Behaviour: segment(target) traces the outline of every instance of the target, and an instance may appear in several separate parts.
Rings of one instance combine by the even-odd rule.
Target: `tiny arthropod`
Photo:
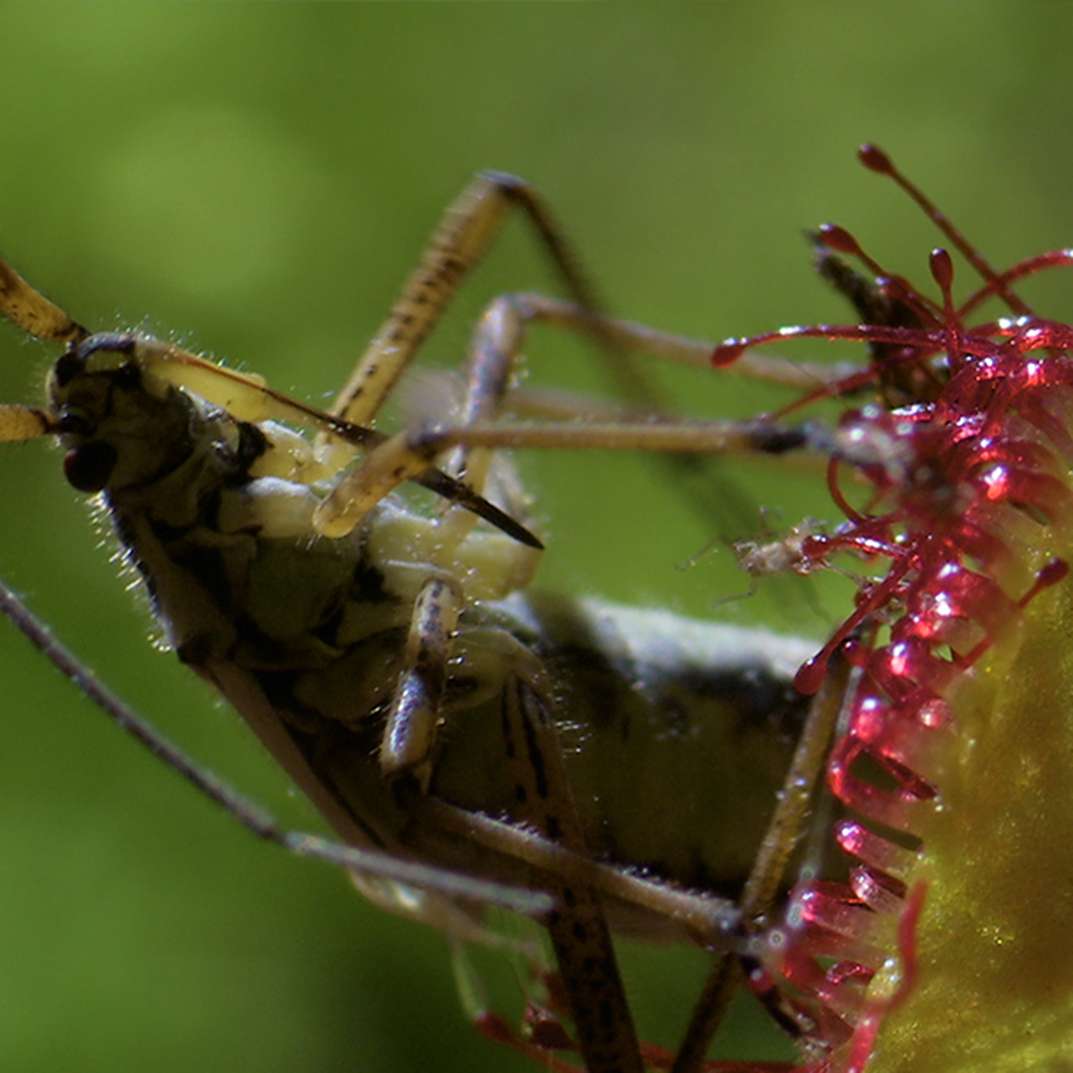
[[[540,554],[524,494],[499,447],[562,447],[777,454],[807,444],[803,429],[765,422],[624,420],[531,424],[498,419],[527,324],[540,320],[587,333],[611,351],[644,350],[705,366],[712,345],[601,317],[554,224],[526,184],[506,175],[484,174],[453,205],[391,313],[331,409],[323,412],[177,346],[136,332],[90,332],[0,261],[0,311],[29,334],[64,347],[49,374],[45,405],[0,407],[0,440],[58,439],[67,482],[97,500],[179,660],[221,692],[328,822],[340,843],[285,831],[161,741],[51,638],[11,591],[2,598],[6,613],[90,698],[260,836],[343,865],[366,896],[389,910],[441,927],[458,942],[492,940],[479,907],[498,904],[533,916],[548,930],[558,963],[558,1003],[590,1073],[641,1073],[643,1062],[611,947],[610,930],[703,943],[720,965],[694,1016],[678,1068],[696,1070],[738,973],[730,956],[746,919],[764,914],[783,885],[786,864],[836,708],[837,685],[810,706],[789,688],[793,670],[814,647],[805,642],[582,598],[533,595],[527,588]],[[371,425],[428,332],[512,205],[532,219],[572,292],[572,302],[525,294],[496,298],[476,327],[461,414],[388,436]],[[814,383],[817,373],[755,358],[754,373],[797,386]],[[423,485],[442,505],[423,511],[395,492],[403,484]],[[512,1044],[543,1056],[548,1032],[531,1040],[510,1034]]]

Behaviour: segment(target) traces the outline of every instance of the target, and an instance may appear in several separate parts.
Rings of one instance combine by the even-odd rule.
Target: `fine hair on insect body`
[[[1067,327],[1036,317],[1011,289],[1022,276],[1070,262],[1066,250],[1038,256],[997,274],[874,146],[863,149],[863,163],[895,178],[927,209],[985,280],[973,297],[955,306],[949,255],[932,254],[940,303],[880,267],[844,229],[828,225],[816,235],[819,271],[856,305],[862,324],[794,328],[716,346],[606,317],[555,223],[527,183],[500,173],[481,173],[450,208],[388,317],[333,405],[323,412],[170,343],[132,332],[90,333],[0,261],[0,311],[29,334],[65,347],[49,377],[47,405],[0,407],[0,439],[58,438],[69,484],[100,499],[177,656],[225,697],[325,818],[340,842],[288,831],[169,746],[52,639],[11,591],[2,609],[95,703],[260,837],[348,868],[361,892],[386,909],[441,927],[457,942],[503,942],[483,921],[482,904],[530,915],[548,931],[558,968],[535,967],[527,1029],[479,1010],[482,1031],[553,1069],[573,1068],[556,1050],[576,1050],[589,1073],[698,1072],[733,993],[748,982],[816,1069],[901,1068],[876,1042],[936,977],[917,963],[933,907],[945,905],[940,864],[928,885],[914,881],[914,862],[939,838],[915,819],[945,800],[943,780],[930,774],[964,696],[987,708],[979,677],[1064,589],[1065,559],[1038,536],[1063,524],[1062,417],[1036,390],[1068,391]],[[526,496],[501,449],[523,447],[771,457],[801,451],[825,466],[839,526],[803,521],[784,538],[738,547],[749,573],[812,573],[852,561],[858,602],[822,649],[807,641],[529,589],[542,547]],[[373,423],[448,302],[512,209],[533,223],[570,297],[511,294],[494,299],[475,328],[461,413],[386,434]],[[713,967],[674,1055],[638,1041],[610,939],[611,932],[698,943],[711,951]],[[637,353],[698,366],[730,367],[797,393],[778,413],[747,421],[670,421],[652,398],[639,414]],[[593,421],[583,400],[556,399],[556,409],[511,387],[526,328],[537,321],[584,334],[605,354],[632,397],[621,413]],[[866,342],[871,361],[853,369],[754,354],[753,345],[797,337]],[[796,417],[816,400],[867,397],[834,427]],[[970,326],[968,314],[997,295],[1018,318]],[[836,843],[853,858],[848,877],[820,858],[833,821]],[[430,514],[397,493],[408,482],[423,486],[440,504]],[[661,815],[643,807],[641,786],[658,787]],[[845,256],[859,259],[876,280],[849,269]]]

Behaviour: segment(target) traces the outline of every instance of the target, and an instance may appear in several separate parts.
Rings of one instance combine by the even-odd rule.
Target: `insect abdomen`
[[[523,638],[541,656],[553,687],[559,736],[589,850],[600,858],[699,890],[735,893],[748,872],[789,762],[806,705],[789,684],[792,672],[812,644],[763,632],[690,621],[658,611],[643,611],[594,600],[538,595],[515,598],[485,612],[489,618]],[[475,810],[511,812],[510,783],[487,760],[496,745],[496,712],[462,713],[445,732],[449,741],[440,759],[434,789],[445,797]]]

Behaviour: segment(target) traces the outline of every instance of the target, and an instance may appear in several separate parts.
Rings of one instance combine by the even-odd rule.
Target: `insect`
[[[955,306],[946,251],[931,257],[940,303],[881,269],[842,228],[821,230],[821,271],[856,303],[865,324],[788,329],[715,347],[715,365],[740,364],[803,392],[778,415],[755,422],[524,424],[497,419],[523,325],[540,318],[588,332],[601,344],[706,359],[711,347],[601,317],[555,228],[526,187],[489,175],[456,204],[400,302],[333,410],[324,414],[167,344],[135,335],[91,335],[7,269],[3,308],[25,330],[69,345],[53,371],[48,408],[8,407],[2,417],[10,440],[41,433],[65,437],[70,483],[105,494],[123,523],[151,531],[126,537],[153,583],[177,652],[225,692],[351,847],[286,835],[286,844],[348,866],[373,900],[471,939],[488,938],[475,901],[519,908],[549,927],[563,985],[531,1038],[488,1024],[517,1048],[562,1068],[549,1047],[577,1046],[590,1073],[668,1065],[678,1073],[702,1069],[708,1042],[743,968],[778,1019],[801,1039],[814,1070],[961,1069],[959,1054],[993,1036],[1003,1011],[978,988],[998,953],[1038,947],[1049,994],[1067,994],[1044,948],[1056,929],[1014,912],[1039,902],[1067,843],[1065,809],[1036,785],[1062,785],[1066,750],[1021,743],[1026,704],[1045,679],[1051,715],[1061,714],[1061,676],[1047,663],[1068,585],[1060,546],[1068,516],[1068,437],[1060,410],[1072,383],[1069,328],[1034,315],[1010,289],[1023,276],[1073,260],[1061,250],[996,273],[951,227],[947,232],[985,279],[977,293]],[[493,452],[504,446],[633,448],[695,453],[811,451],[828,460],[830,489],[844,524],[792,530],[785,566],[799,574],[827,568],[838,554],[890,569],[860,580],[856,607],[823,647],[582,601],[522,597],[538,548],[513,476]],[[555,254],[576,301],[508,295],[488,309],[474,342],[469,403],[460,418],[384,436],[370,421],[507,204],[521,201]],[[613,964],[608,925],[651,936],[699,937],[716,955],[676,1057],[641,1050]],[[1042,848],[1017,801],[950,777],[981,740],[993,765],[1017,761],[1037,772],[1031,798],[1048,816]],[[749,353],[754,344],[790,338],[854,339],[871,345],[871,363],[858,369],[780,364]],[[222,466],[225,477],[176,482],[202,491],[136,509],[129,505],[197,454],[162,460],[147,449],[175,451],[167,426],[210,428],[196,474]],[[1031,1043],[1001,1037],[988,1054],[1051,1061],[1066,1057],[1065,1008],[1025,995]],[[302,566],[297,621],[279,622],[282,571],[268,570],[263,604],[238,598],[251,540]],[[629,792],[649,777],[673,821],[666,844],[636,807],[601,814],[636,756]],[[847,882],[815,872],[831,809],[813,783],[825,764],[831,793],[848,812],[832,828],[853,863]],[[868,391],[876,399],[833,427],[789,423],[789,414],[810,402]],[[1022,826],[1009,845],[964,848],[965,819]],[[763,724],[751,742],[714,735],[687,752],[667,713],[684,715],[690,743],[731,721]],[[444,502],[429,516],[391,498],[405,481],[421,482]],[[807,832],[804,876],[783,915],[775,909],[798,843]],[[970,325],[975,306],[997,294],[1018,317]],[[868,147],[861,158],[923,199],[880,151]],[[738,808],[729,829],[712,824],[723,808],[702,795],[725,790]],[[702,875],[675,860],[711,838]],[[879,279],[861,281],[837,255],[857,256]],[[854,505],[838,473],[853,472],[867,496]],[[813,702],[796,701],[785,685],[805,655],[794,681]],[[180,568],[193,587],[159,585]],[[700,756],[703,773],[681,774],[688,755]],[[1044,738],[1063,741],[1064,727],[1051,721]],[[310,425],[318,440],[299,439],[292,425]],[[145,407],[154,407],[151,433],[139,430]],[[713,676],[723,681],[719,703],[710,709]],[[248,550],[236,567],[230,538]],[[338,558],[349,586],[339,598]],[[1034,653],[1028,685],[1018,674]],[[758,574],[780,565],[767,553]]]
[[[586,599],[529,595],[527,588],[542,546],[528,519],[528,503],[499,447],[565,447],[777,454],[806,444],[802,429],[765,422],[625,420],[547,425],[498,420],[527,324],[541,320],[586,333],[611,352],[643,350],[705,364],[711,345],[604,318],[546,210],[521,180],[481,174],[451,208],[399,300],[330,411],[290,399],[260,381],[138,332],[92,332],[0,263],[0,311],[32,336],[64,347],[49,375],[45,406],[10,404],[0,409],[0,439],[59,439],[67,483],[98,501],[179,660],[221,692],[331,826],[341,843],[286,831],[165,744],[53,641],[10,590],[2,600],[10,619],[99,706],[261,837],[347,867],[362,892],[386,909],[444,928],[456,941],[501,942],[484,924],[480,905],[498,905],[534,916],[550,933],[561,982],[561,1007],[589,1073],[641,1073],[642,1057],[610,944],[610,930],[700,942],[717,956],[716,985],[699,1006],[678,1066],[696,1070],[737,978],[730,955],[743,914],[762,915],[783,885],[788,847],[830,729],[837,689],[808,705],[789,689],[790,675],[812,646],[759,631],[697,623]],[[457,418],[386,435],[372,426],[383,403],[508,209],[517,206],[534,223],[573,295],[573,302],[521,294],[497,298],[481,319],[472,344],[466,402]],[[749,365],[756,374],[799,385],[818,374],[756,357]],[[433,494],[440,506],[423,512],[395,493],[407,482]],[[660,787],[658,819],[637,796],[645,784]],[[543,1055],[543,1044],[513,1036],[514,1046]]]

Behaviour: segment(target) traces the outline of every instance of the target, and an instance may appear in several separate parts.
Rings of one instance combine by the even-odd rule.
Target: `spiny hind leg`
[[[561,228],[531,185],[514,175],[492,171],[478,173],[445,213],[388,316],[365,349],[355,369],[332,406],[333,415],[363,426],[373,420],[473,267],[484,257],[511,209],[516,208],[533,229],[572,301],[563,302],[532,295],[518,296],[521,320],[542,319],[594,339],[607,357],[609,370],[635,411],[666,412],[656,388],[630,358],[639,351],[696,365],[706,365],[715,345],[709,341],[693,340],[603,316],[604,305],[580,266]],[[813,387],[831,378],[830,366],[795,367],[785,360],[745,354],[738,362],[736,371],[798,387]],[[321,447],[327,449],[329,444],[322,436]]]
[[[540,883],[557,903],[544,920],[555,952],[566,1001],[588,1073],[643,1073],[640,1050],[599,893],[586,883],[555,874],[542,876]],[[525,652],[503,682],[499,702],[504,761],[514,785],[514,819],[538,832],[542,837],[582,856],[588,849],[562,759],[562,748],[552,715],[552,703],[543,670],[534,657]]]

